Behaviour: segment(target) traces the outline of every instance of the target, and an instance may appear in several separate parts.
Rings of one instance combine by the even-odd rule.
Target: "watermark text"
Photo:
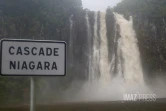
[[[146,102],[150,101],[148,102],[152,101],[156,101],[156,94],[144,94],[137,93],[133,94],[123,94],[123,100],[126,101],[148,101]]]

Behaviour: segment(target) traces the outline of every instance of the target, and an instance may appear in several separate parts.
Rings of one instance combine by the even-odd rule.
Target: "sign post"
[[[30,111],[35,111],[35,82],[33,77],[31,77],[30,80]]]
[[[30,111],[35,111],[35,81],[33,77],[31,77],[30,80]],[[33,35],[33,39],[34,41],[34,37]]]
[[[2,41],[1,39],[0,58],[0,74],[3,76],[65,76],[66,74],[66,43],[62,41],[53,41],[25,40],[5,39],[3,39]],[[30,80],[30,111],[35,111],[35,82],[33,77],[31,77]]]

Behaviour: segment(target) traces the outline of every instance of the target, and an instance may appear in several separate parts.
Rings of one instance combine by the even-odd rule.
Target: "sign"
[[[49,76],[53,75],[60,76],[64,76],[66,73],[66,44],[65,42],[57,41],[51,41],[23,40],[14,40],[11,39],[7,40],[1,40],[1,62],[0,66],[1,71],[1,75],[14,76]]]

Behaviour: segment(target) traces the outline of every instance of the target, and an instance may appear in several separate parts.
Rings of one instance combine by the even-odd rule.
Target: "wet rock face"
[[[158,19],[158,21],[153,21],[152,19],[144,18],[140,16],[136,15],[134,19],[134,28],[135,28],[138,40],[138,43],[141,55],[143,68],[144,70],[144,75],[150,77],[160,76],[164,75],[165,71],[166,71],[166,67],[165,63],[166,59],[166,51],[164,50],[166,46],[166,40],[165,36],[166,36],[165,30],[165,26],[163,21],[162,19]]]

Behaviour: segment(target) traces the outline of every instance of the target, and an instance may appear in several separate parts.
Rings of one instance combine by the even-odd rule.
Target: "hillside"
[[[136,31],[140,50],[142,59],[142,62],[145,74],[149,77],[165,75],[166,67],[166,26],[165,22],[166,16],[166,1],[164,0],[124,0],[120,3],[115,7],[114,6],[114,11],[123,14],[127,19],[129,16],[133,16],[134,20],[134,27]]]

